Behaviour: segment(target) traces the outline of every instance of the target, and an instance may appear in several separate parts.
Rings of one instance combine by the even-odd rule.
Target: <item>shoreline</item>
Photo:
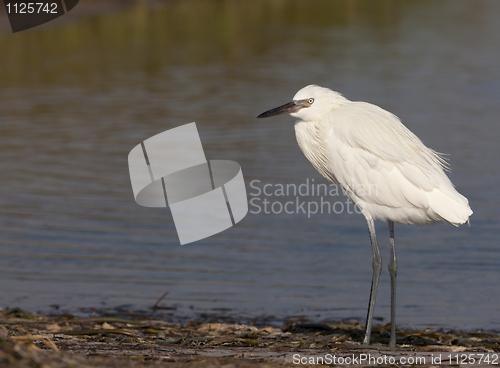
[[[187,323],[164,318],[157,311],[145,312],[130,312],[126,315],[98,315],[86,318],[76,318],[70,314],[50,316],[26,312],[18,308],[5,311],[0,311],[0,360],[3,367],[78,367],[91,365],[102,367],[151,367],[161,365],[171,367],[220,367],[227,364],[237,367],[262,367],[295,366],[303,359],[330,359],[334,356],[344,359],[356,356],[391,357],[421,357],[430,363],[431,357],[439,352],[448,356],[455,354],[500,354],[500,337],[499,333],[443,331],[429,329],[421,330],[398,329],[398,349],[392,352],[387,348],[390,324],[373,327],[371,346],[360,345],[363,334],[363,325],[354,321],[337,321],[330,323],[291,322],[278,327],[266,321],[252,325],[217,322],[215,317],[196,321],[192,319]],[[317,361],[302,360],[308,363]]]

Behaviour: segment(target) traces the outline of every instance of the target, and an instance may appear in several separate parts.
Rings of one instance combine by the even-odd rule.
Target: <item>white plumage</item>
[[[446,221],[457,226],[466,222],[472,213],[466,198],[457,192],[443,170],[445,164],[440,155],[425,146],[420,139],[404,126],[396,116],[372,104],[361,102],[351,102],[338,93],[312,84],[302,89],[295,95],[294,100],[315,99],[310,107],[301,109],[291,115],[300,119],[295,125],[297,140],[301,149],[309,160],[322,175],[343,187],[352,201],[360,208],[365,216],[375,219],[387,219],[398,223],[424,225],[439,221]]]
[[[392,327],[390,345],[395,347],[395,285],[397,265],[394,248],[393,223],[425,225],[440,221],[458,226],[468,222],[472,212],[466,198],[458,193],[444,171],[447,167],[446,163],[438,153],[426,147],[417,136],[407,129],[395,115],[369,103],[350,101],[337,92],[315,85],[309,85],[297,92],[292,102],[263,113],[258,117],[265,117],[286,113],[301,119],[295,123],[296,137],[301,150],[317,170],[329,180],[342,186],[351,200],[360,208],[368,222],[374,257],[374,273],[364,342],[369,344],[371,323],[381,264],[373,223],[374,219],[388,219],[391,235],[391,261],[389,268],[391,273],[392,295],[391,321]]]

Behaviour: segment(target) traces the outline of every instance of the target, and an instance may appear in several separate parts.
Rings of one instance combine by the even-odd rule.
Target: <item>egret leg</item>
[[[377,292],[380,276],[382,268],[382,260],[377,242],[375,228],[373,219],[367,217],[367,222],[369,230],[370,237],[373,254],[373,263],[372,261],[373,272],[371,289],[369,303],[367,316],[366,325],[365,335],[363,340],[363,344],[369,345],[370,339],[372,323]]]
[[[390,275],[391,283],[391,331],[389,347],[392,348],[396,348],[396,334],[395,330],[396,324],[396,287],[397,265],[397,260],[395,251],[394,230],[394,222],[389,220],[388,223],[389,227],[390,239],[390,261],[388,267]]]

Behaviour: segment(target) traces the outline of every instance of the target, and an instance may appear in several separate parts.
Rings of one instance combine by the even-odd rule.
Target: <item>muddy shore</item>
[[[37,367],[43,368],[76,367],[254,367],[297,366],[298,357],[330,356],[357,357],[361,355],[382,356],[430,357],[434,352],[463,353],[500,353],[500,335],[495,333],[424,330],[398,330],[398,350],[390,352],[387,348],[390,324],[374,328],[372,346],[360,346],[364,327],[357,321],[314,322],[305,320],[286,323],[279,328],[274,324],[264,325],[269,321],[256,321],[255,326],[217,321],[216,316],[206,317],[204,321],[174,322],[171,318],[163,319],[161,313],[130,312],[112,313],[85,318],[78,318],[68,314],[56,316],[49,316],[31,313],[16,308],[0,312],[0,367]]]

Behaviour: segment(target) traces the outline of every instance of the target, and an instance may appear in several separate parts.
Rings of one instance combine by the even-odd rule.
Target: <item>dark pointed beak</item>
[[[284,105],[274,108],[263,113],[258,116],[257,118],[264,118],[277,115],[284,114],[290,114],[298,111],[302,108],[304,107],[294,101],[292,101]]]

